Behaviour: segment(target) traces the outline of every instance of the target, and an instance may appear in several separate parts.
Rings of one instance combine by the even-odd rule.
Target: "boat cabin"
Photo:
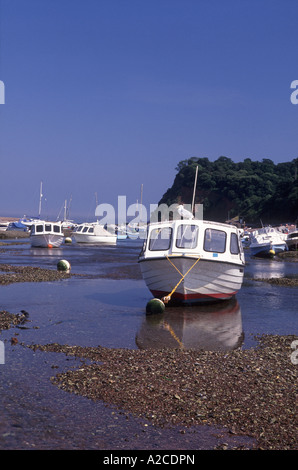
[[[80,225],[76,227],[74,231],[78,233],[86,233],[93,234],[94,232],[94,226],[82,225]]]
[[[240,234],[236,226],[214,222],[194,220],[174,220],[176,221],[154,223],[149,225],[147,234],[147,238],[144,243],[140,258],[153,258],[167,256],[185,256],[219,260],[240,262],[244,265],[244,256],[242,244],[240,240]]]
[[[44,222],[40,222],[33,224],[31,227],[31,235],[37,235],[42,233],[46,233],[61,234],[63,235],[62,225],[60,223]]]

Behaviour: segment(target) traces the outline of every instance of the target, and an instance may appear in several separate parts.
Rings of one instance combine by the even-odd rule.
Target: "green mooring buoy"
[[[148,314],[163,313],[165,309],[165,305],[161,300],[157,298],[154,298],[149,301],[148,302],[146,306],[146,313]]]
[[[71,267],[70,263],[66,260],[60,260],[57,264],[57,269],[60,271],[69,271]]]

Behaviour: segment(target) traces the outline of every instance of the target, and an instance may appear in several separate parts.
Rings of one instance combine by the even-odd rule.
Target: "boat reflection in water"
[[[45,256],[46,257],[56,257],[63,256],[63,250],[59,248],[58,248],[53,251],[52,249],[48,248],[31,248],[30,251],[30,255],[31,255],[39,257]]]
[[[167,308],[163,314],[149,315],[145,317],[143,322],[136,337],[136,344],[140,349],[181,348],[211,351],[227,351],[239,348],[243,342],[244,336],[242,328],[242,320],[240,306],[236,298],[220,303],[190,307]]]

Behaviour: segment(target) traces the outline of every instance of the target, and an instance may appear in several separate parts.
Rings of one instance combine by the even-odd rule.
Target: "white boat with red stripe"
[[[209,221],[192,219],[150,223],[148,227],[147,236],[142,250],[139,256],[139,263],[144,281],[154,297],[161,299],[165,303],[172,302],[192,303],[211,302],[229,299],[235,296],[240,289],[243,281],[245,261],[239,230],[236,226],[232,225]]]

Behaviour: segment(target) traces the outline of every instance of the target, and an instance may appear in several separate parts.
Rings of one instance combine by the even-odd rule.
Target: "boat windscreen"
[[[196,248],[197,244],[199,231],[199,227],[195,225],[191,225],[181,224],[178,228],[177,233],[176,244],[177,248],[186,249],[192,249]]]
[[[169,249],[171,244],[172,234],[172,229],[169,227],[163,227],[161,228],[157,228],[152,230],[150,235],[149,244],[149,250],[154,251],[164,251]]]
[[[226,232],[220,230],[208,228],[205,230],[204,245],[204,250],[208,252],[211,252],[224,253],[226,248],[226,236],[227,238]]]

